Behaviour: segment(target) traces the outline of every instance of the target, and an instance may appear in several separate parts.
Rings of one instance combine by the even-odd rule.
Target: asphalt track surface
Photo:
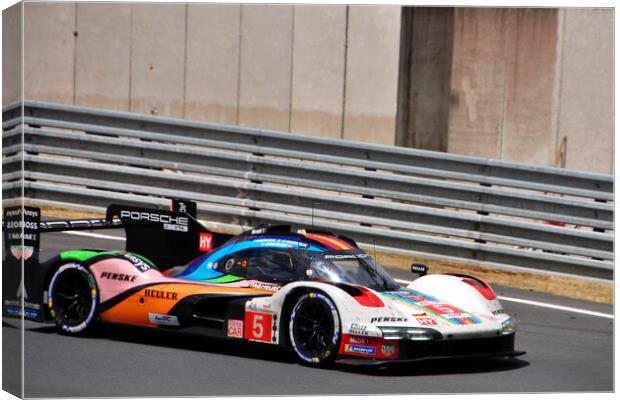
[[[52,326],[26,322],[24,335],[25,397],[189,396],[367,394],[474,393],[613,391],[613,319],[511,302],[503,301],[504,308],[520,322],[516,348],[527,351],[526,355],[513,359],[503,359],[450,362],[429,362],[380,369],[336,366],[328,370],[305,367],[297,364],[293,355],[266,345],[229,343],[225,341],[144,329],[115,326],[104,327],[93,336],[84,339],[59,335]],[[121,249],[123,242],[58,233],[46,235],[42,246],[42,260],[62,250],[84,248]],[[612,306],[503,287],[494,287],[497,295],[555,304],[613,315]],[[10,352],[3,351],[3,385],[5,389],[17,389],[10,367],[18,362]],[[5,343],[19,340],[19,320],[4,319],[2,331]],[[413,277],[404,270],[389,270],[395,278],[409,280]]]

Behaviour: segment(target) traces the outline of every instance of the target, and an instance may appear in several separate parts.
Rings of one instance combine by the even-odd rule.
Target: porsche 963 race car
[[[158,329],[183,331],[238,341],[255,341],[292,349],[302,364],[322,366],[335,362],[354,364],[374,364],[406,362],[435,358],[473,357],[513,357],[524,353],[514,349],[517,322],[505,313],[500,302],[488,284],[472,276],[453,274],[426,274],[426,268],[418,266],[420,276],[406,287],[401,287],[375,260],[348,237],[314,230],[294,229],[289,226],[261,226],[235,236],[211,232],[196,220],[194,202],[174,200],[170,211],[119,205],[109,206],[105,220],[41,221],[38,208],[5,208],[5,240],[7,263],[5,269],[3,309],[5,316],[20,316],[42,322],[54,322],[61,332],[71,335],[84,334],[101,323],[128,324]],[[127,248],[123,251],[88,249],[67,250],[42,263],[38,260],[40,236],[50,231],[124,228]],[[19,297],[22,261],[24,288],[28,295],[21,307]]]

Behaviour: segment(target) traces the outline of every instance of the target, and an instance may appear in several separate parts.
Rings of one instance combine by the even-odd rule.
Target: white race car
[[[427,274],[424,266],[411,266],[421,275],[406,287],[400,287],[380,265],[350,238],[326,232],[293,229],[288,226],[263,226],[235,236],[209,232],[189,213],[124,206],[110,206],[107,220],[33,222],[30,237],[39,239],[38,233],[83,228],[126,228],[126,251],[69,250],[39,265],[37,241],[31,242],[27,270],[38,271],[27,284],[30,302],[24,307],[24,317],[42,322],[53,321],[63,333],[82,334],[100,322],[129,324],[158,329],[185,331],[234,340],[262,342],[291,348],[302,363],[321,366],[336,362],[355,364],[376,364],[414,361],[433,358],[478,357],[514,357],[525,353],[514,349],[517,322],[505,313],[493,290],[484,282],[472,276],[452,274]],[[9,265],[18,277],[20,248],[8,235]],[[5,300],[5,313],[20,316],[17,300]],[[38,210],[32,208],[31,215],[40,215]]]

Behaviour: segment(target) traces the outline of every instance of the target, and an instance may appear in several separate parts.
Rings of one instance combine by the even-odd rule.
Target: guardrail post
[[[484,211],[477,211],[478,216],[479,215],[488,216],[489,214],[488,212]],[[484,244],[487,243],[485,240],[479,239],[475,239],[475,242]],[[480,182],[480,186],[487,187],[491,187],[492,185],[482,182]],[[476,227],[479,234],[481,233],[481,223],[478,223]],[[481,199],[480,205],[481,204],[485,203],[484,202],[481,200],[487,196],[485,195],[480,195],[483,196]]]

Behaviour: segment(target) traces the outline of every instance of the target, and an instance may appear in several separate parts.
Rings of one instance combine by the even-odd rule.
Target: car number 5
[[[264,315],[256,314],[254,316],[253,323],[252,325],[253,329],[252,333],[254,338],[262,338],[264,333],[264,328],[263,323]]]
[[[272,342],[272,332],[271,327],[273,320],[272,315],[264,313],[252,312],[247,312],[245,316],[245,328],[244,337],[249,340],[268,342]]]

